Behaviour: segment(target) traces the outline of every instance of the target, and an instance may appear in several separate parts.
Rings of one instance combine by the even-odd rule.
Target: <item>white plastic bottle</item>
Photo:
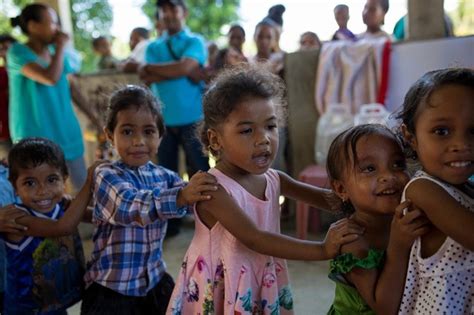
[[[330,145],[336,136],[354,125],[354,120],[348,105],[340,104],[335,103],[328,106],[327,110],[319,119],[316,129],[315,157],[317,164],[324,166],[326,165],[326,161],[327,155]]]
[[[382,124],[387,126],[390,113],[386,109],[382,104],[376,103],[372,103],[370,104],[365,104],[360,106],[359,111],[354,118],[354,125],[371,124]]]

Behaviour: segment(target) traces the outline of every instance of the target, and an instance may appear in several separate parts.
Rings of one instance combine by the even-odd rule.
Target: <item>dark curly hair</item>
[[[118,112],[132,108],[141,109],[139,108],[144,108],[150,111],[155,118],[160,137],[163,137],[165,130],[164,121],[160,109],[159,103],[148,88],[136,85],[127,85],[113,92],[110,98],[109,105],[107,109],[106,122],[106,129],[112,133],[113,133],[117,123],[117,116]]]
[[[380,135],[391,138],[401,146],[400,142],[396,135],[388,128],[380,124],[363,124],[351,128],[339,134],[332,142],[328,151],[326,167],[329,181],[342,180],[347,172],[355,169],[358,163],[357,151],[356,150],[358,141],[365,136],[374,135]],[[354,208],[349,199],[341,209],[344,214],[348,215],[354,212]]]
[[[207,134],[208,129],[215,128],[224,121],[232,111],[236,110],[239,104],[244,101],[253,98],[271,99],[276,106],[277,117],[280,124],[284,123],[286,115],[286,103],[284,99],[284,84],[280,78],[263,67],[255,65],[241,65],[237,67],[225,69],[211,82],[210,87],[204,95],[203,102],[204,120],[199,129],[200,138],[205,150],[208,149],[210,153],[217,157],[217,153],[209,148],[209,140]]]
[[[406,127],[409,133],[415,134],[416,128],[416,121],[421,111],[430,106],[430,98],[433,92],[447,85],[457,85],[464,86],[468,88],[474,89],[474,70],[466,68],[448,68],[428,72],[425,74],[412,85],[405,96],[403,104],[400,110],[395,114],[395,118],[399,119]],[[416,153],[412,151],[408,144],[403,142],[407,157],[416,158]],[[399,129],[398,135],[402,140],[403,138]]]
[[[61,149],[57,144],[50,140],[44,138],[34,137],[26,138],[13,145],[8,155],[9,175],[9,179],[14,188],[21,169],[33,168],[45,163],[53,167],[58,169],[63,177],[67,179],[68,171],[63,151]]]

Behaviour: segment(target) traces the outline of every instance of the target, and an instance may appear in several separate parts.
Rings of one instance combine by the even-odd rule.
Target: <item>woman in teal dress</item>
[[[9,48],[7,55],[7,67],[9,78],[9,110],[10,132],[13,143],[28,137],[44,137],[58,144],[64,152],[72,183],[76,191],[80,189],[86,178],[86,170],[83,156],[84,150],[82,134],[78,120],[72,107],[71,97],[67,75],[78,70],[80,64],[65,47],[69,37],[60,31],[56,12],[51,8],[42,4],[30,4],[24,8],[18,17],[12,19],[12,26],[19,26],[28,38],[26,44],[16,43]]]

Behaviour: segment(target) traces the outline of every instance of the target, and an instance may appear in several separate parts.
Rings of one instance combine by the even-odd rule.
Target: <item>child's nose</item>
[[[379,181],[384,182],[389,182],[395,180],[396,176],[391,172],[387,171],[382,173],[381,173],[378,179]]]
[[[263,145],[265,145],[269,143],[270,141],[269,135],[267,133],[263,132],[261,133],[259,133],[256,142],[256,146]]]
[[[454,152],[458,152],[469,151],[473,149],[473,144],[472,135],[466,136],[461,136],[461,135],[454,138],[449,147],[450,151]]]
[[[140,145],[144,144],[144,139],[142,135],[137,135],[133,137],[133,145]]]
[[[37,195],[43,195],[47,192],[46,185],[42,184],[38,184],[37,189],[36,191]]]

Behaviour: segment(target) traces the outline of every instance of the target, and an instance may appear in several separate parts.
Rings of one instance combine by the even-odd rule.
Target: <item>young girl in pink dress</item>
[[[331,227],[323,243],[298,240],[280,234],[278,198],[282,195],[323,208],[329,208],[326,191],[291,179],[288,175],[270,168],[278,148],[278,128],[283,112],[282,83],[277,76],[259,68],[247,66],[221,73],[211,85],[203,100],[205,118],[201,133],[203,143],[217,160],[216,167],[210,170],[220,184],[218,190],[209,194],[213,197],[208,201],[200,202],[195,206],[196,222],[195,234],[186,254],[168,309],[167,314],[293,314],[293,300],[288,278],[286,259],[313,260],[325,260],[338,255],[340,245],[355,240],[361,232],[360,228],[346,220],[338,222]]]

